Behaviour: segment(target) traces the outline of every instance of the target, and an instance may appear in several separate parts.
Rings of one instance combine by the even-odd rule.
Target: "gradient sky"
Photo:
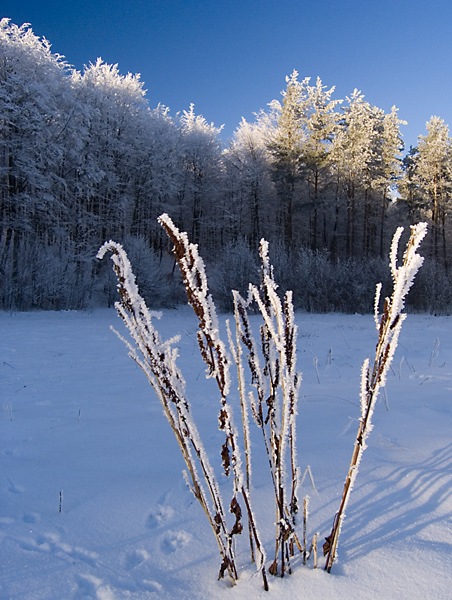
[[[402,128],[406,147],[416,144],[417,136],[425,133],[425,124],[432,114],[442,117],[452,128],[452,0],[222,0],[0,0],[0,15],[11,19],[15,24],[30,23],[36,35],[44,36],[51,42],[53,51],[64,55],[77,70],[101,57],[108,63],[117,63],[121,73],[141,73],[151,106],[161,103],[169,107],[172,115],[194,103],[196,112],[217,125],[225,124],[223,138],[227,141],[243,116],[248,120],[284,89],[286,75],[296,69],[302,78],[320,76],[325,85],[336,86],[335,98],[344,98],[356,88],[361,90],[368,101],[388,111],[393,104],[399,107],[399,116],[410,123]]]

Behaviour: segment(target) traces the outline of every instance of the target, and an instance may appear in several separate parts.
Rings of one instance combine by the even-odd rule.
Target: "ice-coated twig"
[[[187,234],[179,230],[167,214],[162,214],[158,219],[174,246],[174,253],[181,272],[188,301],[198,319],[199,327],[197,334],[201,356],[207,367],[207,375],[215,380],[220,394],[219,429],[225,433],[225,440],[221,450],[221,455],[224,472],[227,477],[232,470],[234,481],[233,495],[230,505],[230,511],[235,517],[235,522],[229,533],[229,546],[233,546],[233,536],[242,532],[243,527],[241,519],[242,513],[238,498],[239,493],[243,498],[247,513],[250,532],[251,555],[254,560],[253,539],[259,555],[258,568],[261,572],[265,589],[268,590],[265,562],[265,553],[257,527],[251,504],[250,491],[243,473],[241,455],[236,428],[233,420],[231,407],[228,400],[230,392],[230,363],[225,346],[220,337],[218,320],[215,305],[209,292],[204,263],[198,252],[197,245],[190,243]]]
[[[231,536],[227,526],[226,517],[221,496],[214,472],[204,448],[191,413],[185,390],[185,381],[177,365],[178,350],[172,346],[175,340],[163,341],[153,323],[156,314],[150,312],[139,293],[128,257],[120,244],[110,241],[101,246],[97,256],[100,259],[110,252],[118,282],[119,301],[115,303],[115,308],[126,326],[135,345],[119,336],[127,346],[130,356],[143,370],[161,402],[166,416],[175,435],[189,474],[188,479],[192,492],[202,506],[216,539],[222,560],[219,577],[223,577],[227,572],[234,584],[238,577],[233,546],[230,541]],[[207,493],[200,477],[199,468],[202,473]]]
[[[385,384],[387,375],[396,349],[401,328],[406,315],[403,311],[406,296],[423,261],[423,257],[416,253],[427,231],[427,223],[419,223],[411,227],[411,234],[406,247],[401,265],[397,267],[397,259],[398,247],[403,228],[398,228],[394,235],[390,252],[390,266],[393,282],[393,289],[391,297],[385,299],[383,314],[379,317],[378,306],[382,284],[377,285],[375,301],[374,317],[378,333],[378,338],[372,369],[369,359],[365,360],[362,368],[360,397],[361,401],[361,416],[349,469],[345,481],[339,509],[334,518],[333,527],[323,546],[324,553],[326,557],[325,570],[330,572],[336,557],[338,541],[345,512],[353,485],[356,478],[362,455],[366,447],[366,440],[372,428],[372,416],[379,391]]]

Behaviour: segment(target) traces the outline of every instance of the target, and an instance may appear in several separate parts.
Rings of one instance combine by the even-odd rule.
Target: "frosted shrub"
[[[386,290],[387,282],[387,267],[385,262],[379,259],[361,259],[333,260],[328,252],[324,250],[314,252],[309,249],[300,249],[293,267],[293,289],[296,300],[296,307],[313,312],[323,312],[368,313],[372,310],[374,294],[373,280],[382,281]]]
[[[244,239],[240,239],[236,242],[227,244],[223,250],[220,259],[214,262],[211,267],[209,279],[211,291],[219,310],[227,312],[231,312],[233,308],[233,299],[231,293],[232,289],[238,290],[241,294],[246,294],[250,282],[256,282],[258,279],[258,264],[255,256]]]
[[[275,505],[275,553],[268,570],[273,575],[283,576],[292,571],[291,563],[297,549],[304,565],[309,557],[307,534],[308,497],[301,504],[298,499],[300,480],[296,442],[296,420],[301,375],[297,369],[297,332],[291,291],[287,291],[280,297],[270,261],[268,245],[263,239],[260,244],[260,285],[250,283],[246,293],[232,292],[235,328],[227,321],[228,348],[221,338],[216,308],[209,290],[204,264],[196,245],[190,243],[186,234],[179,231],[167,215],[161,215],[159,221],[172,242],[188,300],[198,320],[197,340],[201,356],[206,366],[206,377],[212,380],[219,401],[218,424],[224,440],[219,451],[223,474],[230,483],[220,486],[194,421],[183,375],[178,366],[177,338],[164,341],[154,325],[156,314],[149,311],[138,290],[129,260],[122,246],[112,241],[105,243],[99,251],[98,258],[111,252],[120,299],[115,305],[134,343],[122,338],[132,358],[143,370],[160,401],[180,448],[187,470],[186,481],[204,511],[217,543],[221,559],[219,579],[227,575],[234,584],[238,578],[235,546],[237,536],[242,533],[246,519],[251,557],[262,577],[264,589],[268,589],[266,555],[259,531],[252,500],[252,479],[250,431],[253,421],[260,433],[270,471]],[[378,339],[374,361],[364,361],[361,384],[361,418],[339,509],[334,518],[333,528],[324,545],[325,569],[329,572],[335,559],[339,535],[349,497],[372,424],[372,414],[380,388],[384,386],[405,316],[403,312],[406,295],[423,260],[416,252],[426,232],[426,224],[413,226],[401,266],[396,261],[402,228],[397,229],[391,249],[390,265],[393,287],[392,295],[385,299],[383,313],[379,316],[379,302],[382,286],[378,283],[374,306]],[[236,370],[241,417],[241,433],[233,418],[231,366]],[[326,256],[306,253],[305,258],[311,260],[319,277],[332,267]],[[255,339],[248,314],[250,310],[260,315],[259,337]],[[296,532],[298,511],[302,513],[302,535]],[[317,561],[316,534],[311,545],[316,567]]]
[[[269,256],[272,267],[274,280],[278,282],[278,290],[280,295],[284,295],[286,291],[291,290],[295,294],[296,294],[295,290],[297,289],[297,271],[296,267],[297,263],[297,252],[296,252],[285,247],[285,245],[280,242],[278,243],[273,243],[269,248]],[[296,295],[296,300],[298,301],[298,295]]]
[[[171,284],[174,283],[174,278],[170,278],[168,275],[169,268],[165,266],[159,255],[154,249],[149,247],[148,241],[143,236],[132,236],[130,235],[125,237],[123,244],[133,268],[140,291],[140,293],[149,305],[156,308],[174,306],[176,293]]]
[[[410,306],[421,312],[429,312],[436,315],[441,314],[452,314],[452,275],[451,271],[446,269],[440,262],[431,258],[427,258],[422,269],[417,277],[410,295]]]
[[[316,312],[326,312],[335,310],[337,301],[335,297],[337,288],[338,269],[338,265],[332,262],[327,251],[313,251],[309,249],[301,249],[298,253],[295,269],[298,281],[297,287],[295,289],[302,307],[309,311]]]
[[[335,308],[338,312],[367,314],[373,310],[375,290],[373,282],[380,281],[384,290],[390,289],[390,277],[388,276],[387,263],[381,259],[375,258],[358,260],[356,259],[351,259],[340,261],[332,267],[334,270],[334,285],[330,293]]]

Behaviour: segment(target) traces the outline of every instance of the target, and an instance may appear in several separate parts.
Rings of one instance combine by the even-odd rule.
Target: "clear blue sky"
[[[320,77],[327,86],[336,85],[336,97],[343,98],[358,87],[370,102],[388,111],[393,104],[400,108],[399,116],[410,123],[402,129],[406,145],[415,144],[419,134],[425,133],[425,123],[432,114],[440,116],[452,127],[452,0],[252,0],[0,0],[1,16],[8,17],[17,25],[28,21],[37,35],[46,37],[52,44],[53,51],[64,55],[69,63],[79,69],[100,56],[108,63],[118,63],[121,72],[141,73],[151,106],[163,103],[169,107],[173,115],[193,102],[197,113],[203,114],[208,121],[225,125],[225,138],[231,135],[243,116],[249,120],[285,87],[285,76],[295,69],[303,76]]]

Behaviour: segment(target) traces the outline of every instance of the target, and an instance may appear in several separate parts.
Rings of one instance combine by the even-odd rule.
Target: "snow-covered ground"
[[[450,599],[452,582],[452,317],[407,316],[388,382],[375,411],[373,428],[351,499],[339,544],[339,560],[328,575],[320,558],[318,570],[294,560],[294,574],[281,580],[270,578],[270,592],[265,592],[249,561],[245,535],[238,545],[240,583],[232,589],[226,581],[216,581],[220,560],[215,541],[199,505],[188,490],[181,474],[184,466],[178,448],[151,387],[108,326],[123,327],[114,311],[0,314],[0,598],[21,600],[102,599],[224,599],[277,598],[339,600]],[[374,352],[376,334],[372,316],[317,315],[299,314],[299,367],[303,374],[299,411],[298,453],[301,468],[311,465],[315,486],[305,477],[302,494],[310,494],[309,536],[318,531],[320,548],[331,529],[352,450],[357,423],[360,371],[363,359]],[[222,439],[216,429],[217,395],[205,381],[197,351],[195,321],[188,308],[164,312],[159,327],[165,338],[180,332],[181,366],[187,380],[190,399],[206,447],[211,455],[218,455]],[[272,495],[265,464],[258,461],[254,474],[252,494],[268,555],[272,553]]]

